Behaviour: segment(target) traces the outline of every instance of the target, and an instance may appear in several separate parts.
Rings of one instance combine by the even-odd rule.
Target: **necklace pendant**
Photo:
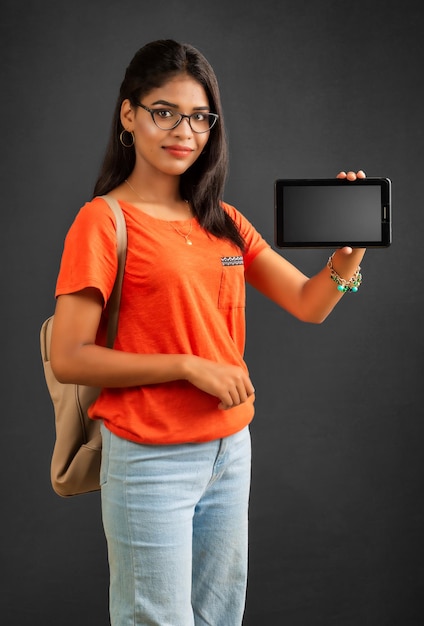
[[[193,244],[192,241],[187,237],[189,236],[185,236],[186,244],[190,246],[194,245]]]

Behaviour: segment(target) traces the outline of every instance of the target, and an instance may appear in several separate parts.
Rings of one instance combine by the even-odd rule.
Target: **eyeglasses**
[[[219,117],[218,114],[198,111],[188,115],[176,112],[169,109],[152,109],[147,107],[141,103],[135,103],[140,107],[144,109],[151,114],[153,121],[157,127],[163,130],[170,130],[176,128],[184,118],[187,118],[191,129],[196,133],[202,133],[207,132],[212,129]]]

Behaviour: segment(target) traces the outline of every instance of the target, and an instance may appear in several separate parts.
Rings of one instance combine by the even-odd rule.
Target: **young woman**
[[[249,424],[254,414],[254,388],[243,358],[245,335],[245,280],[300,320],[321,323],[344,294],[336,288],[354,277],[365,250],[346,248],[334,252],[332,280],[328,266],[309,279],[273,250],[241,214],[222,200],[227,164],[226,141],[218,87],[212,68],[195,48],[168,40],[151,43],[139,50],[128,67],[117,102],[110,141],[93,199],[81,209],[67,235],[57,286],[57,303],[51,350],[51,363],[58,380],[102,387],[102,393],[90,410],[91,417],[102,421],[103,451],[101,476],[103,521],[109,550],[111,623],[115,626],[240,626],[244,612],[247,564],[247,522],[250,470]],[[114,216],[104,201],[96,196],[107,193],[119,200],[127,223],[128,247],[117,338],[113,350],[103,347],[105,309],[114,283],[117,266]],[[340,173],[339,177],[364,177],[363,172]]]

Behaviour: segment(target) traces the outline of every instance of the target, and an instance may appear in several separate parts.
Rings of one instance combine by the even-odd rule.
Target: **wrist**
[[[194,356],[196,355],[185,354],[180,355],[179,363],[180,371],[180,379],[190,381],[192,377],[195,366],[195,361],[198,357]]]
[[[353,260],[350,254],[348,258],[350,262],[344,264],[345,268],[341,269],[342,262],[339,265],[339,259],[335,259],[337,252],[335,252],[328,258],[327,266],[330,271],[330,278],[337,285],[337,290],[343,293],[346,292],[351,292],[356,293],[362,281],[362,276],[360,272],[361,268],[358,264],[354,270],[355,263],[352,263]],[[336,267],[335,267],[332,260],[336,260]],[[363,254],[359,257],[362,258]]]

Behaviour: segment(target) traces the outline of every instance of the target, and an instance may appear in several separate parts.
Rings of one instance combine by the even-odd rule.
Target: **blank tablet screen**
[[[390,181],[386,179],[363,179],[352,182],[335,179],[291,179],[276,181],[276,244],[280,247],[321,247],[346,245],[375,247],[391,245]]]

